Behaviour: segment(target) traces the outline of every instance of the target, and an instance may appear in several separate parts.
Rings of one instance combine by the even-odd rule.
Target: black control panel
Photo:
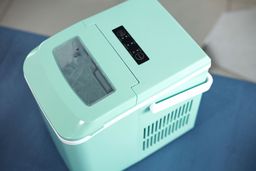
[[[112,30],[113,32],[117,37],[130,54],[136,62],[139,65],[149,60],[148,56],[147,56],[141,48],[132,37],[128,32],[123,26],[120,26]]]

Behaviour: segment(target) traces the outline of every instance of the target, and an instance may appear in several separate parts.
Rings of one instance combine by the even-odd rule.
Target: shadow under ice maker
[[[128,0],[114,7],[82,21],[60,32],[46,40],[31,52],[27,57],[24,64],[24,74],[28,84],[41,110],[46,123],[57,148],[69,169],[78,171],[87,170],[122,170],[141,160],[193,128],[200,102],[202,93],[208,90],[212,83],[212,78],[208,73],[211,61],[195,42],[183,29],[177,22],[161,5],[157,0]]]

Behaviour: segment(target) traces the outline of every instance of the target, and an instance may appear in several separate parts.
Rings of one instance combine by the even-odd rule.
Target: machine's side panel
[[[51,135],[53,137],[55,144],[60,152],[61,155],[67,164],[69,169],[74,171],[81,170],[85,171],[88,170],[92,171],[107,170],[121,170],[131,165],[139,159],[138,128],[138,116],[134,113],[105,130],[100,133],[88,141],[82,144],[78,145],[71,145],[63,144],[50,129]]]

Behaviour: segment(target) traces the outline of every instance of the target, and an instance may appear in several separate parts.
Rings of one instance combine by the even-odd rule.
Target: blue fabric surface
[[[131,171],[140,170],[148,170],[199,171],[225,171],[229,170],[234,171],[256,171],[256,85],[248,82],[240,81],[219,76],[214,76],[214,83],[210,91],[203,96],[195,128],[191,131],[140,162],[127,169]],[[60,171],[68,170],[63,161],[59,155],[46,129],[35,101],[23,77],[22,65],[26,55],[46,37],[19,31],[0,27],[0,170],[20,170],[39,171],[43,170]]]

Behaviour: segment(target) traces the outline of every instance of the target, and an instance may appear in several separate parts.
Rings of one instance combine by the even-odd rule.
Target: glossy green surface
[[[70,170],[90,170],[94,171],[103,170],[122,170],[144,158],[193,128],[201,98],[201,94],[181,103],[154,114],[149,110],[149,104],[130,114],[116,123],[100,132],[84,143],[73,145],[64,144],[57,136],[54,131],[65,140],[78,140],[92,134],[114,118],[124,112],[184,78],[203,67],[210,65],[210,60],[200,48],[165,9],[155,0],[129,0],[117,6],[89,18],[74,25],[55,35],[44,42],[29,54],[24,64],[24,73],[28,83],[41,109],[52,137],[62,157]],[[89,107],[84,103],[71,88],[59,69],[52,52],[54,48],[75,37],[79,37],[86,49],[114,87],[115,91]],[[150,59],[139,66],[111,31],[120,25],[124,26]],[[156,100],[160,101],[198,85],[206,80],[207,70],[193,79]]]
[[[141,83],[132,88],[138,97],[137,101],[141,102],[163,89],[183,78],[202,67],[210,64],[210,60],[204,52],[168,12],[163,7],[157,0],[139,0],[141,1],[132,0],[125,3],[123,3],[116,7],[99,14],[85,21],[85,23],[96,23],[99,28],[106,37],[135,76]],[[151,59],[139,66],[137,64],[131,57],[127,51],[111,31],[114,27],[115,28],[121,25],[124,26],[149,57]]]
[[[115,171],[122,170],[141,160],[159,149],[165,145],[179,137],[193,128],[196,118],[199,105],[201,99],[201,95],[198,96],[171,107],[159,113],[154,114],[147,110],[147,106],[133,113],[111,127],[103,131],[89,141],[85,143],[74,146],[61,143],[54,133],[51,133],[57,147],[70,170],[76,171],[83,170],[88,170],[93,171],[104,170]],[[173,111],[175,111],[191,100],[193,100],[193,105],[189,113],[189,120],[184,126],[170,133],[156,142],[155,141],[145,150],[143,150],[144,135],[144,129],[151,125]],[[164,129],[169,129],[170,125],[176,124],[179,119],[177,115],[176,119],[169,119],[161,128],[159,127],[155,135],[161,134]],[[179,91],[183,90],[201,80],[205,77],[203,73],[198,78],[179,88]],[[182,115],[187,118],[188,115]],[[50,127],[49,131],[53,131]]]
[[[155,0],[130,0],[78,23],[53,36],[44,42],[36,49],[29,54],[24,64],[24,72],[28,83],[42,111],[47,119],[60,136],[68,140],[78,140],[95,132],[110,120],[160,91],[176,82],[202,67],[210,64],[210,60],[200,48],[165,9]],[[80,100],[64,78],[55,61],[52,52],[53,49],[62,43],[76,36],[80,38],[88,51],[104,72],[115,88],[115,92],[91,106],[87,106]],[[138,66],[111,30],[121,25],[125,27],[148,56],[150,60]]]
[[[61,136],[66,139],[79,139],[97,130],[108,120],[109,120],[119,113],[128,109],[135,105],[136,101],[135,95],[131,89],[131,87],[137,84],[137,80],[133,76],[125,65],[108,43],[104,37],[94,25],[85,27],[81,22],[72,27],[50,38],[41,44],[40,47],[30,54],[26,60],[24,66],[24,70],[25,76],[38,103],[46,117],[58,133]],[[88,50],[105,73],[116,89],[115,92],[95,104],[91,106],[85,105],[70,87],[60,71],[52,54],[52,49],[67,40],[77,35],[81,38]]]

